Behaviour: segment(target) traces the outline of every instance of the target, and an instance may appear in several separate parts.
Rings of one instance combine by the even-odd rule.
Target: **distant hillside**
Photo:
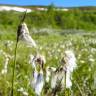
[[[12,31],[16,30],[21,18],[21,16],[24,14],[21,12],[25,12],[26,9],[29,10],[29,14],[28,12],[25,20],[28,25],[28,27],[30,30],[34,30],[31,28],[47,28],[64,29],[73,29],[82,30],[80,29],[87,30],[96,30],[96,7],[81,7],[67,8],[59,7],[59,8],[52,5],[48,6],[16,6],[12,5],[12,6],[7,5],[5,6],[6,5],[1,5],[0,8],[1,12],[0,10],[0,30],[12,30]]]
[[[4,11],[2,10],[7,11],[12,11],[23,12],[27,10],[29,11],[27,12],[37,11],[35,10],[40,11],[47,11],[48,7],[49,6],[23,6],[9,5],[2,5],[4,4],[0,5],[0,11]],[[60,10],[64,11],[69,10],[67,8],[63,8],[55,7],[55,10],[58,10],[56,11]]]
[[[0,11],[14,11],[21,12],[25,12],[27,9],[27,12],[31,12],[32,10],[31,9],[18,6],[11,6],[5,5],[1,5],[0,7]]]
[[[9,5],[5,4],[0,4],[0,10],[1,9],[2,9],[1,7],[3,7],[3,8],[6,7],[5,10],[6,8],[6,12],[8,7],[12,10],[13,7],[13,11],[15,11],[14,8],[17,8],[19,13],[19,9],[20,8],[24,10],[24,9],[27,10],[25,9],[30,9],[30,11],[31,13],[31,10],[36,11],[36,10],[43,11],[45,10],[46,11],[49,7],[50,6],[52,5],[46,6],[40,6],[42,5],[34,6],[30,6],[32,5],[27,6],[23,6],[11,5],[7,4]],[[89,6],[75,7],[57,7],[53,5],[55,9],[55,10],[59,11],[58,10],[64,11],[68,10],[66,11],[71,10],[77,10],[78,9],[84,11],[95,11],[96,10],[96,6]],[[22,11],[20,11],[20,12],[24,12]]]
[[[76,9],[77,8],[83,10],[96,10],[96,6],[84,6],[80,7],[71,7],[69,8]]]

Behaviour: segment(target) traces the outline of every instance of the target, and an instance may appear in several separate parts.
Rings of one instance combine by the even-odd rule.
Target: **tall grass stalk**
[[[82,96],[86,96],[82,90],[81,89],[79,85],[76,81],[75,79],[74,82],[74,83],[77,87],[81,95]],[[78,78],[78,74],[75,72],[76,77]]]
[[[14,85],[15,73],[16,60],[17,50],[17,46],[19,41],[19,37],[21,33],[20,32],[20,27],[21,29],[20,24],[21,26],[22,22],[24,22],[27,12],[27,9],[24,13],[23,18],[22,18],[18,27],[17,33],[17,37],[15,50],[14,57],[14,61],[12,73],[12,83],[11,96],[14,96]]]
[[[82,96],[86,96],[81,89],[79,85],[75,80],[74,82],[78,89],[81,95]]]
[[[13,68],[12,73],[12,85],[11,89],[12,87],[11,92],[11,96],[14,96],[14,83],[15,75],[15,71],[16,61],[17,49],[18,41],[16,41],[16,45],[15,49],[14,58]]]
[[[65,71],[65,75],[64,86],[65,90],[64,91],[64,96],[66,96],[66,69]]]

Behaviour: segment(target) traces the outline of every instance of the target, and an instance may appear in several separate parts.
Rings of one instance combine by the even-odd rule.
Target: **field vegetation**
[[[72,86],[70,89],[66,89],[66,94],[64,95],[64,92],[57,92],[58,96],[92,96],[96,96],[96,32],[95,34],[96,28],[96,12],[93,10],[87,10],[89,9],[82,10],[78,8],[71,10],[70,8],[69,11],[54,11],[55,7],[52,5],[48,7],[48,11],[35,11],[27,14],[25,21],[27,23],[30,33],[30,34],[35,41],[39,49],[39,53],[44,55],[46,59],[45,69],[48,66],[57,68],[60,64],[60,61],[63,54],[65,50],[74,50],[74,53],[76,57],[77,68],[74,71],[72,75]],[[9,96],[11,88],[12,72],[14,58],[15,44],[16,44],[17,28],[21,18],[22,18],[22,13],[14,12],[10,12],[2,11],[4,12],[0,12],[0,96]],[[18,44],[17,51],[17,55],[15,72],[14,87],[14,96],[35,96],[34,90],[30,84],[31,79],[33,70],[32,71],[32,66],[29,62],[29,58],[30,54],[34,55],[36,54],[36,50],[32,47],[27,46],[27,45],[20,41]],[[45,94],[47,84],[46,86],[45,84],[41,96],[46,96],[46,92]],[[6,64],[7,60],[8,62],[6,66]],[[50,82],[49,85],[50,87]]]

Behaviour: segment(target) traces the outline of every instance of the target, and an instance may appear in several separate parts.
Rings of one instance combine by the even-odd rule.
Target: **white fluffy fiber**
[[[20,33],[19,39],[26,43],[27,44],[29,45],[27,46],[33,47],[31,46],[36,47],[37,46],[35,42],[32,38],[29,33],[28,27],[27,27],[26,23],[22,23],[21,26],[22,26],[20,30],[21,32],[20,31],[21,35]]]

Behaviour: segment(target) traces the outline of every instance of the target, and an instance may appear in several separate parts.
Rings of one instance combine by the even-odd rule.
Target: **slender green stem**
[[[82,96],[86,96],[85,92],[84,94],[83,92],[79,85],[76,81],[75,79],[74,82],[74,83],[77,87],[81,95]],[[78,78],[78,76],[78,75],[80,75],[75,72],[76,77]]]
[[[16,44],[15,51],[14,60],[12,74],[13,72],[12,77],[12,83],[11,96],[14,96],[14,83],[15,71],[16,59],[17,47],[19,39],[20,34],[20,30],[18,25],[17,36]],[[26,10],[22,19],[23,20],[21,20],[19,25],[21,25],[22,21],[23,23],[26,16],[27,12],[27,10]]]
[[[81,95],[82,96],[87,96],[85,95],[84,95],[78,83],[74,80],[74,82],[79,90],[79,91]]]
[[[65,88],[64,86],[65,89],[65,93],[64,91],[65,96],[66,96],[66,70],[65,73],[65,78],[64,82],[65,80],[64,84]]]
[[[15,71],[16,60],[16,56],[17,50],[18,41],[16,41],[16,44],[14,57],[14,64],[13,62],[14,66],[13,64],[12,76],[12,87],[11,92],[11,96],[14,96],[14,83]]]

